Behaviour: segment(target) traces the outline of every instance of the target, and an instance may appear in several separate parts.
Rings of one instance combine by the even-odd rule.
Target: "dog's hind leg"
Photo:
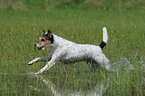
[[[99,65],[98,67],[98,63],[97,65],[96,62],[92,59],[88,59],[90,60],[86,60],[86,63],[90,64],[90,71],[96,71],[94,70],[98,69]]]
[[[111,68],[111,64],[110,66],[109,61],[103,53],[101,55],[97,56],[94,57],[95,62],[101,66],[101,67],[106,69],[107,71],[114,72],[113,68],[112,70]]]

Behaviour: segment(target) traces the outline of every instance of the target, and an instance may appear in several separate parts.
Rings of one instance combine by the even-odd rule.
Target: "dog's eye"
[[[46,40],[42,39],[41,39],[42,42]]]

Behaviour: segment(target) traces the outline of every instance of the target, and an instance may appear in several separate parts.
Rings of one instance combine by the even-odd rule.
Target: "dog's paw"
[[[33,63],[31,60],[28,64],[27,62],[28,65],[32,65]]]

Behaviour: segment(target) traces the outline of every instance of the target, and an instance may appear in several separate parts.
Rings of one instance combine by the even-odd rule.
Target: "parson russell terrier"
[[[103,39],[102,43],[98,46],[87,44],[79,44],[69,41],[58,36],[54,34],[49,30],[46,33],[43,29],[43,34],[40,38],[39,36],[39,42],[37,43],[35,43],[35,47],[39,49],[37,50],[44,50],[45,48],[49,48],[51,49],[49,55],[47,57],[37,58],[33,60],[28,63],[30,65],[34,63],[35,62],[48,62],[41,70],[35,73],[35,74],[39,74],[45,71],[50,69],[56,62],[61,62],[65,64],[74,63],[80,61],[85,61],[90,63],[92,69],[97,66],[99,66],[104,68],[109,71],[114,72],[113,68],[112,70],[111,68],[111,64],[110,66],[109,61],[106,57],[102,52],[102,50],[107,43],[108,39],[107,30],[105,26],[103,29]]]

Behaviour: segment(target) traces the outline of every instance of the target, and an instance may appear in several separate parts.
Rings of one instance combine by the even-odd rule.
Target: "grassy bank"
[[[97,92],[96,87],[100,84],[108,85],[106,90],[102,95],[117,96],[144,96],[145,85],[144,84],[144,68],[142,65],[145,59],[144,55],[145,49],[144,50],[145,44],[144,45],[145,37],[145,30],[144,25],[145,15],[144,10],[129,10],[119,11],[103,10],[99,11],[95,9],[88,9],[84,10],[78,9],[71,9],[55,9],[50,11],[36,10],[23,11],[17,10],[0,10],[0,47],[0,55],[1,59],[0,70],[0,95],[4,96],[7,95],[54,95],[50,87],[47,86],[43,81],[41,77],[29,76],[24,73],[35,72],[39,70],[46,64],[44,63],[40,63],[29,66],[27,64],[29,61],[37,57],[42,57],[48,55],[49,49],[43,51],[39,51],[33,47],[38,40],[42,33],[42,26],[45,30],[50,29],[54,33],[64,38],[72,41],[78,43],[99,45],[102,40],[102,29],[105,25],[107,27],[109,36],[109,40],[108,44],[103,51],[104,53],[110,61],[111,65],[118,67],[117,63],[121,65],[120,69],[114,73],[109,73],[103,70],[92,72],[89,71],[89,65],[83,62],[77,63],[73,65],[65,65],[58,63],[47,72],[42,75],[45,80],[49,81],[50,86],[56,85],[58,91],[59,89],[61,93],[66,93],[67,96],[70,93],[75,93],[79,92],[86,95],[92,92]],[[134,71],[130,71],[124,70],[130,63],[135,69]],[[64,65],[68,73],[66,77],[64,69]]]

